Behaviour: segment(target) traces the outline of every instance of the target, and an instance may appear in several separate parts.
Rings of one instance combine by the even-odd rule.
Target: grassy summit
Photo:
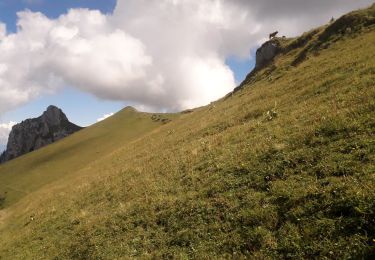
[[[375,133],[375,4],[371,8],[351,13],[330,24],[307,33],[296,39],[280,39],[283,50],[273,63],[247,78],[238,91],[208,106],[181,114],[155,116],[126,109],[113,117],[73,135],[59,142],[0,166],[0,194],[6,199],[0,199],[0,257],[6,259],[110,259],[122,257],[166,258],[249,257],[260,259],[279,259],[324,258],[333,259],[375,257],[375,168],[374,163]]]

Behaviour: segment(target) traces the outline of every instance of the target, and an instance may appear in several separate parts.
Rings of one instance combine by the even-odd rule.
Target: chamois
[[[276,31],[274,32],[269,35],[269,39],[275,38],[278,33],[278,31]]]

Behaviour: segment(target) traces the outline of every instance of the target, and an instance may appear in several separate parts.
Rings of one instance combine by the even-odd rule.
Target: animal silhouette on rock
[[[276,31],[274,32],[269,35],[269,39],[271,39],[275,38],[278,33],[278,31]]]

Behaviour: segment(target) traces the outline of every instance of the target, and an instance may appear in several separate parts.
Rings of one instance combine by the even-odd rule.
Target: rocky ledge
[[[236,92],[240,90],[255,76],[257,72],[268,66],[273,61],[275,57],[283,51],[283,48],[282,48],[279,40],[284,38],[274,38],[262,44],[262,46],[257,49],[256,54],[256,61],[254,69],[248,74],[246,78],[239,86],[235,88],[233,92],[228,95],[229,96]]]
[[[281,51],[280,43],[278,42],[277,38],[271,40],[266,42],[257,50],[256,55],[256,61],[255,70],[262,69],[272,61],[276,55],[278,55]]]

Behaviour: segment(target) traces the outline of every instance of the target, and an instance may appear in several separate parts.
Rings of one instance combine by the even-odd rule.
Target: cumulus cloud
[[[234,74],[225,62],[228,57],[236,56],[240,58],[249,57],[250,51],[264,41],[270,31],[279,30],[282,35],[294,36],[317,25],[326,23],[332,16],[336,17],[355,8],[364,7],[373,1],[367,0],[323,0],[311,1],[289,0],[280,1],[270,0],[119,0],[112,15],[105,15],[99,12],[85,9],[73,9],[56,19],[50,19],[40,13],[25,11],[18,13],[18,32],[13,34],[6,34],[6,27],[0,23],[0,113],[15,107],[43,94],[53,92],[67,85],[75,87],[104,99],[123,100],[151,110],[178,110],[206,104],[224,95],[235,87]]]
[[[97,119],[97,123],[98,122],[102,121],[114,115],[114,113],[108,113],[110,114],[106,114],[101,117],[102,118]]]
[[[18,33],[7,35],[0,43],[0,112],[25,102],[47,92],[52,92],[67,84],[93,93],[104,98],[114,98],[117,94],[121,94],[125,88],[146,80],[145,68],[152,64],[152,58],[146,55],[144,44],[122,30],[116,28],[109,24],[106,16],[97,11],[80,9],[71,11],[55,20],[49,19],[41,13],[35,13],[28,11],[18,13]],[[122,94],[118,99],[125,98]]]
[[[11,121],[12,122],[4,123],[0,123],[0,146],[5,146],[7,143],[7,139],[8,141],[9,134],[12,128],[16,123]]]

